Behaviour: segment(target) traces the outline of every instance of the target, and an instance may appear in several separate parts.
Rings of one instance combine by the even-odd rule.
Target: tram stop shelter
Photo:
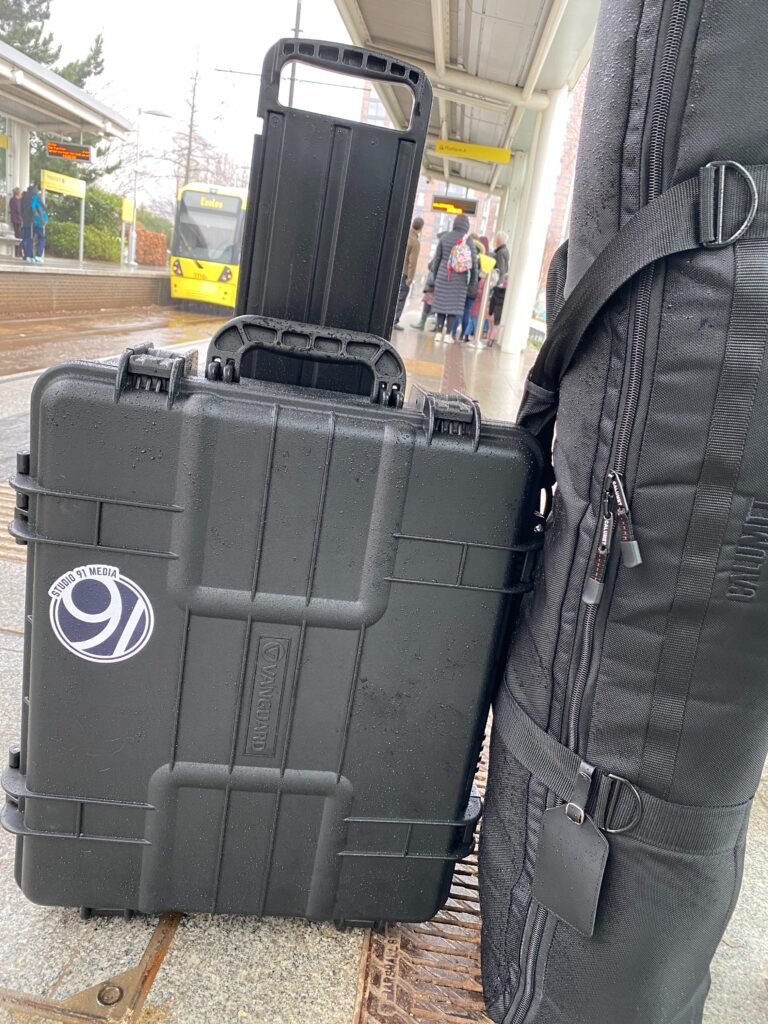
[[[131,122],[84,91],[4,42],[0,42],[0,221],[7,221],[7,202],[15,186],[26,188],[30,179],[30,139],[32,131],[56,135],[79,142],[86,135],[107,138],[123,139],[131,129]]]
[[[335,0],[353,43],[386,53],[424,68],[433,83],[435,99],[423,165],[424,176],[500,197],[497,228],[508,233],[511,259],[508,290],[500,336],[502,350],[521,351],[527,344],[531,313],[537,298],[538,280],[567,128],[569,95],[589,62],[600,0],[387,0]],[[508,164],[445,153],[441,140],[478,146],[498,147],[511,152]],[[398,124],[407,116],[402,99],[389,85],[377,87],[391,120]]]

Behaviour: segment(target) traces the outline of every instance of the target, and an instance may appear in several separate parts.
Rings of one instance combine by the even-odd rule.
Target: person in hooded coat
[[[463,213],[455,218],[452,230],[444,235],[439,241],[429,268],[434,273],[435,283],[432,311],[437,315],[437,332],[434,338],[436,342],[452,342],[463,315],[468,291],[477,286],[478,265],[476,248],[471,243],[469,247],[472,255],[472,266],[470,271],[459,273],[448,266],[452,249],[469,234],[469,218]]]
[[[23,253],[21,241],[23,237],[23,223],[21,211],[21,201],[22,191],[19,187],[15,187],[9,202],[9,211],[11,222],[15,237],[21,242],[15,247],[15,256],[23,258]]]

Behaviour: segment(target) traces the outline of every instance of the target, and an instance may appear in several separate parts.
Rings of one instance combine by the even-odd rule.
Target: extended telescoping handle
[[[258,113],[262,117],[270,110],[283,106],[279,100],[279,93],[281,73],[286,64],[295,61],[326,70],[379,82],[406,85],[414,94],[414,104],[410,126],[411,133],[426,135],[431,107],[432,89],[425,72],[420,68],[382,53],[355,46],[317,40],[299,40],[285,37],[273,45],[267,53],[264,62]]]

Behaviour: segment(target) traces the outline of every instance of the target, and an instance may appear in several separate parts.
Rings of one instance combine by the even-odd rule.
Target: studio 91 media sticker
[[[150,639],[154,626],[154,612],[150,601],[144,592],[134,581],[123,575],[116,566],[92,564],[77,567],[61,575],[49,589],[51,625],[59,641],[73,654],[90,662],[113,663],[124,661],[138,654]]]

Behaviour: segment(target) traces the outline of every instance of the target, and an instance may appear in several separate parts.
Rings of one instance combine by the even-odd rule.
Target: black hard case
[[[382,338],[359,332],[346,298],[327,276],[323,313],[310,301],[301,316],[348,320],[344,330],[275,317],[271,298],[304,264],[306,219],[291,217],[282,196],[309,193],[316,170],[300,162],[284,162],[272,211],[259,173],[249,256],[266,305],[225,325],[210,342],[204,377],[179,353],[129,349],[117,365],[73,362],[43,374],[32,394],[30,453],[20,458],[15,536],[29,545],[22,737],[2,778],[7,797],[1,824],[17,836],[16,874],[23,891],[36,902],[110,910],[170,910],[292,915],[357,922],[428,919],[447,898],[455,861],[469,852],[481,806],[471,787],[510,618],[528,581],[541,534],[536,512],[542,457],[537,443],[519,427],[481,422],[478,405],[463,396],[419,393],[402,409],[407,375],[398,353]],[[361,237],[355,259],[378,268],[370,305],[357,284],[366,328],[389,320],[426,123],[410,142],[380,128],[394,149],[382,181],[398,176],[377,234]],[[146,636],[149,611],[139,614],[135,654],[123,616],[87,660],[61,642],[103,627],[80,620],[79,583],[63,584],[78,615],[67,620],[55,583],[79,567],[84,576],[118,570],[120,599],[133,608],[138,586],[155,622]],[[267,60],[276,66],[296,53],[374,72],[380,58],[352,47],[284,40]],[[380,172],[375,147],[364,167],[350,167],[334,222],[339,230],[350,222],[361,175]],[[271,248],[273,263],[261,263],[260,231],[276,217],[297,251]],[[381,75],[411,80],[423,107],[430,88],[420,71],[383,59]],[[299,113],[285,111],[283,144],[290,142]],[[369,128],[342,126],[352,150]],[[326,119],[303,113],[301,123],[327,133]],[[81,588],[98,604],[101,575]],[[336,157],[331,150],[318,177],[329,181]],[[267,125],[262,157],[273,150]],[[282,309],[295,313],[289,288]]]
[[[542,465],[539,449],[519,427],[463,420],[463,400],[422,399],[422,408],[394,409],[359,396],[246,380],[233,384],[174,374],[172,356],[135,353],[119,367],[76,362],[46,372],[33,393],[31,452],[14,481],[21,500],[12,532],[29,546],[23,724],[20,756],[2,776],[7,795],[2,824],[17,835],[17,880],[33,901],[103,909],[170,910],[292,915],[351,921],[428,919],[447,898],[455,860],[468,854],[481,805],[470,789],[509,618],[526,586],[536,540],[533,495]],[[113,566],[144,591],[154,611],[154,630],[144,649],[127,660],[98,664],[70,654],[51,629],[49,587],[70,569],[94,564]]]

